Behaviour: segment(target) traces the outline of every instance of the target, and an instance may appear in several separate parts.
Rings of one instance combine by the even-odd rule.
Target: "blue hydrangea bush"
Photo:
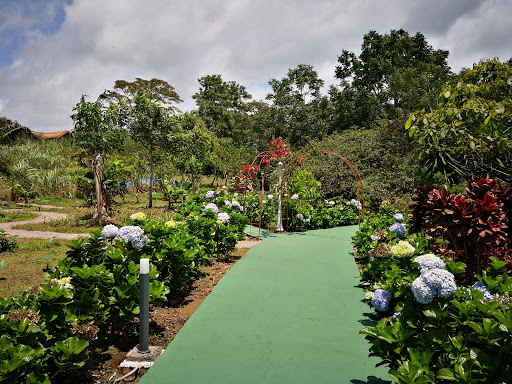
[[[230,196],[230,204],[225,204],[217,193],[193,196],[187,204],[176,204],[181,210],[175,213],[173,220],[162,222],[146,219],[145,215],[135,215],[123,226],[107,225],[101,230],[93,231],[87,239],[74,240],[65,258],[46,273],[46,282],[33,291],[25,292],[21,297],[0,299],[0,381],[8,383],[57,383],[73,374],[68,371],[83,367],[90,352],[89,348],[96,348],[98,340],[127,332],[126,325],[135,326],[132,322],[139,312],[139,266],[141,258],[150,258],[150,303],[155,306],[167,304],[172,298],[169,294],[183,289],[188,283],[201,276],[200,268],[210,262],[213,257],[224,257],[234,250],[237,241],[245,236],[243,232],[248,220],[242,213],[238,202]]]
[[[476,277],[478,281],[473,284],[466,284],[465,264],[431,252],[431,239],[422,233],[408,233],[406,216],[388,207],[384,207],[378,214],[369,215],[359,231],[353,238],[359,263],[362,264],[361,279],[366,291],[366,300],[380,319],[375,327],[364,327],[361,332],[371,344],[370,355],[380,357],[389,370],[389,377],[396,383],[510,383],[512,376],[512,279],[507,263],[491,256],[489,268]],[[414,253],[395,257],[390,250],[401,241],[405,241],[414,248]]]

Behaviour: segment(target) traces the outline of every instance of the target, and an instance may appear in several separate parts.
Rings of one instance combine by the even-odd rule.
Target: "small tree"
[[[97,212],[95,217],[101,225],[102,221],[107,215],[110,205],[104,206],[104,201],[109,202],[106,186],[104,184],[101,179],[101,168],[102,155],[123,147],[126,141],[126,133],[120,109],[123,106],[110,102],[106,108],[99,100],[95,102],[86,102],[83,94],[80,101],[73,109],[74,113],[71,117],[74,122],[74,139],[78,146],[83,148],[89,158],[88,163],[94,176],[97,200]]]
[[[176,169],[181,173],[182,177],[188,181],[194,188],[199,183],[201,176],[205,172],[206,168],[213,165],[213,149],[215,140],[213,134],[207,130],[204,121],[200,118],[196,112],[180,114],[179,116],[171,117],[164,141],[164,148],[168,150],[172,153],[172,160]]]

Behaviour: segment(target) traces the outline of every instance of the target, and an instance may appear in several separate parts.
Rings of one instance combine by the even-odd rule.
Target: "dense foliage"
[[[159,222],[147,219],[142,212],[131,215],[131,221],[121,228],[111,225],[105,226],[102,231],[93,231],[88,239],[74,240],[65,258],[47,272],[46,283],[26,292],[20,297],[0,299],[0,337],[1,350],[0,381],[35,383],[57,382],[72,369],[77,369],[84,365],[89,353],[88,345],[93,348],[110,334],[122,331],[122,324],[134,319],[139,312],[139,263],[141,258],[149,258],[151,263],[149,294],[152,305],[162,305],[167,303],[172,288],[174,292],[201,275],[200,268],[205,265],[214,257],[223,257],[233,251],[238,239],[243,238],[247,218],[231,207],[222,206],[222,211],[205,209],[206,197],[197,195],[190,198],[173,220]]]
[[[389,374],[395,383],[442,383],[452,381],[460,383],[508,383],[512,373],[512,351],[510,347],[512,339],[512,301],[511,297],[512,285],[509,244],[509,237],[499,238],[497,242],[487,241],[492,232],[481,226],[490,225],[497,230],[496,236],[503,236],[504,226],[493,227],[496,219],[500,224],[508,221],[510,211],[503,210],[509,192],[490,180],[472,181],[465,195],[450,194],[446,191],[419,189],[410,223],[403,223],[404,215],[395,211],[391,206],[385,206],[379,214],[371,215],[353,239],[362,266],[361,278],[367,290],[366,300],[375,310],[376,324],[361,331],[372,344],[369,354],[380,357],[389,368]],[[471,206],[473,210],[482,208],[482,220],[478,220],[474,212],[461,217],[457,212],[457,206]],[[427,232],[416,232],[423,227]],[[492,255],[501,255],[503,260]]]
[[[503,63],[495,59],[476,63],[471,70],[465,70],[455,82],[444,87],[441,93],[441,101],[435,110],[424,109],[412,115],[406,125],[411,135],[415,137],[421,150],[421,158],[431,176],[440,171],[448,182],[458,182],[470,178],[493,177],[508,182],[512,182],[512,133],[510,129],[512,122],[512,69],[509,63]]]

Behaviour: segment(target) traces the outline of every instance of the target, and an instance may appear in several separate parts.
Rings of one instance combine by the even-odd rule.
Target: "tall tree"
[[[448,80],[451,73],[447,63],[448,51],[432,48],[421,33],[411,36],[404,30],[391,30],[389,34],[382,35],[373,30],[365,35],[359,56],[344,49],[339,57],[334,77],[340,80],[340,86],[332,88],[330,94],[337,107],[336,123],[339,129],[344,129],[354,125],[366,125],[373,120],[375,116],[382,118],[402,117],[418,109],[436,106],[437,98],[441,88]],[[360,93],[366,97],[357,97]]]
[[[197,187],[202,176],[207,168],[212,168],[214,161],[213,157],[215,137],[206,127],[204,122],[196,111],[192,111],[171,117],[170,122],[172,129],[168,130],[163,146],[172,153],[172,161],[176,169],[180,172],[183,179],[191,183],[192,187]]]
[[[136,93],[133,100],[134,105],[131,111],[132,119],[129,126],[129,131],[130,135],[134,140],[143,144],[147,149],[149,158],[150,168],[149,202],[148,207],[152,208],[153,198],[152,200],[153,184],[153,158],[154,150],[160,146],[166,135],[169,127],[169,116],[166,110],[160,105],[149,100],[144,91],[139,89]]]
[[[245,126],[248,108],[247,102],[253,98],[246,90],[244,86],[240,85],[233,81],[225,81],[218,75],[210,75],[201,77],[198,81],[200,85],[199,91],[191,97],[196,100],[199,115],[204,121],[208,129],[220,138],[230,138],[236,140],[241,140],[240,136],[245,130]]]
[[[88,156],[108,153],[113,150],[122,148],[126,141],[125,121],[120,111],[122,108],[118,104],[111,102],[106,106],[98,100],[94,102],[87,102],[83,94],[80,100],[73,109],[74,112],[71,117],[74,123],[74,130],[73,128],[74,139],[78,146],[85,149]]]
[[[322,95],[320,91],[324,83],[311,65],[301,64],[294,68],[289,70],[286,77],[280,80],[272,79],[268,82],[273,91],[265,97],[271,102],[271,112],[274,128],[273,135],[288,140],[293,147],[299,147],[305,145],[312,139],[321,138],[326,131],[329,114],[329,103],[328,98]]]
[[[158,103],[165,109],[173,113],[180,112],[174,104],[183,102],[173,86],[163,80],[154,78],[150,80],[136,78],[132,83],[125,80],[116,80],[114,84],[114,90],[106,90],[99,98],[99,100],[117,100],[122,101],[132,108],[134,103],[136,94],[140,90],[144,91],[148,100],[154,103]]]
[[[447,182],[458,182],[473,178],[498,178],[507,182],[512,182],[512,66],[506,62],[500,62],[496,59],[476,63],[471,70],[464,70],[456,82],[443,88],[441,95],[442,100],[437,108],[432,111],[424,109],[413,114],[407,122],[406,126],[411,136],[415,137],[422,151],[420,159],[428,174],[433,175],[438,172],[444,175]]]

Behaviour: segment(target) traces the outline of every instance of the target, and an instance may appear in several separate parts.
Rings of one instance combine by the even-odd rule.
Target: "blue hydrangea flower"
[[[119,233],[118,235],[123,241],[127,242],[131,241],[132,238],[142,236],[144,232],[139,226],[124,226],[119,229]]]
[[[394,313],[392,317],[394,319],[398,319],[400,316],[401,312],[399,311],[398,311]]]
[[[350,202],[350,204],[355,206],[356,207],[360,210],[362,209],[362,205],[358,200],[354,199],[353,198]]]
[[[230,207],[231,209],[232,205],[231,202],[229,200],[225,200],[224,203],[224,205]]]
[[[229,221],[230,217],[227,213],[223,212],[219,212],[217,216],[217,220],[218,220],[225,224]]]
[[[117,226],[110,224],[108,225],[106,225],[102,230],[102,234],[101,238],[105,239],[117,237],[119,233],[119,230]]]
[[[134,249],[138,249],[139,250],[143,248],[149,241],[149,238],[145,235],[141,236],[143,237],[133,237],[130,242],[130,243]]]
[[[119,229],[119,237],[127,243],[128,243],[135,249],[141,249],[149,242],[149,238],[144,235],[144,230],[138,226],[125,226]]]
[[[404,236],[406,232],[406,228],[404,224],[400,223],[395,223],[388,228],[388,229],[394,232],[395,232],[397,237],[402,237]]]
[[[215,214],[219,213],[218,212],[218,208],[215,203],[210,203],[206,205],[204,209],[206,211],[210,210]]]
[[[393,218],[397,221],[403,221],[404,217],[401,213],[396,213],[398,214],[395,214]]]
[[[417,301],[422,304],[426,304],[431,303],[434,297],[438,296],[442,298],[446,298],[454,294],[457,289],[454,279],[454,275],[448,271],[443,269],[435,268],[422,273],[417,279],[415,279],[412,285],[412,291],[416,300]]]
[[[213,199],[215,195],[214,192],[215,191],[207,191],[207,192],[205,196],[206,199]]]
[[[431,269],[437,268],[439,269],[443,269],[445,268],[445,264],[443,260],[433,254],[424,254],[426,255],[419,256],[412,260],[420,265],[420,272],[422,273],[426,272]]]
[[[485,285],[479,281],[476,281],[472,286],[473,288],[482,292],[484,292],[484,299],[488,301],[492,301],[494,300],[494,296],[493,296]]]
[[[381,311],[387,311],[388,309],[389,303],[392,297],[391,293],[385,290],[381,289],[377,289],[373,294],[371,300],[372,305],[376,310]]]
[[[292,200],[298,200],[299,198],[298,194],[293,194],[291,197]]]

